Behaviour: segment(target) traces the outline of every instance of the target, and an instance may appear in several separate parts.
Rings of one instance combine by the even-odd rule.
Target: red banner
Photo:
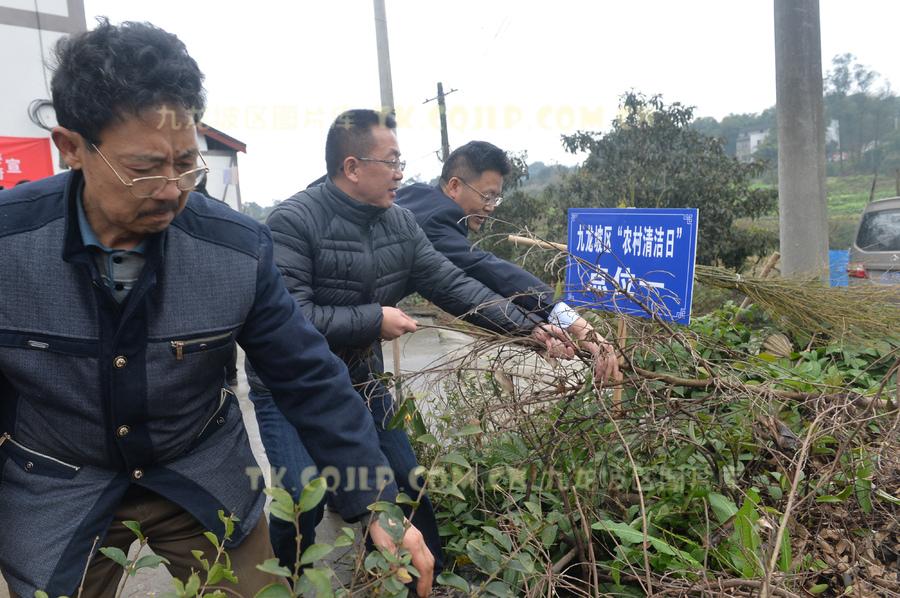
[[[21,181],[32,181],[53,175],[53,170],[50,140],[45,138],[0,137],[0,186],[8,189]]]

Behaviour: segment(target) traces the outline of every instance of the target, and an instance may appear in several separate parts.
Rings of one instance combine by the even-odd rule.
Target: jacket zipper
[[[67,463],[56,458],[31,449],[12,439],[9,433],[4,433],[0,439],[0,446],[7,441],[19,448],[21,450],[34,455],[54,462],[74,470],[75,471],[79,471],[81,467]]]
[[[183,360],[185,348],[196,345],[200,345],[210,343],[230,337],[231,332],[204,338],[185,340],[176,340],[170,341],[171,347],[175,350],[176,360]]]
[[[365,293],[365,300],[370,302],[374,300],[375,283],[377,278],[377,267],[374,249],[374,239],[373,239],[375,223],[371,221],[367,226],[367,236],[366,253],[368,258],[369,266],[366,270],[367,274]]]

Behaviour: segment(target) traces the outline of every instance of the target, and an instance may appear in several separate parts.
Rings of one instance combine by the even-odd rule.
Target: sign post
[[[566,276],[565,301],[571,305],[614,312],[623,315],[660,319],[685,324],[690,323],[697,235],[698,209],[598,209],[570,209],[568,215],[568,264]]]

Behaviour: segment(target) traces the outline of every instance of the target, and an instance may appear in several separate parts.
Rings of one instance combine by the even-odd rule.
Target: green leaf
[[[782,572],[789,573],[791,568],[792,558],[792,551],[790,537],[790,533],[788,529],[785,529],[781,544],[780,553],[780,560],[779,565]]]
[[[552,546],[556,538],[558,531],[558,525],[548,525],[541,531],[540,535],[541,541],[545,548]]]
[[[230,563],[223,571],[223,575],[224,579],[232,583],[237,584],[238,580],[237,576],[230,570]]]
[[[610,565],[610,575],[616,585],[619,586],[621,585],[621,572],[625,565],[625,561],[622,559],[617,559]]]
[[[710,493],[707,498],[712,509],[719,523],[723,524],[737,513],[738,508],[730,498],[721,494],[715,493]]]
[[[264,489],[264,493],[272,497],[273,501],[282,502],[288,502],[293,503],[293,499],[290,493],[286,490],[282,488],[278,487],[268,487]]]
[[[592,529],[607,531],[617,536],[622,543],[629,544],[643,543],[643,533],[631,527],[624,523],[618,522],[614,522],[610,520],[602,520],[591,525]]]
[[[34,594],[34,598],[49,598],[48,594],[42,590],[36,590]]]
[[[352,528],[347,527],[343,527],[340,534],[337,535],[335,539],[333,544],[335,548],[339,548],[348,546],[352,545],[355,541],[355,533]]]
[[[185,585],[185,596],[195,596],[200,589],[201,581],[199,575],[195,573],[192,573],[189,578],[187,583]]]
[[[213,532],[207,531],[203,534],[211,544],[217,549],[219,548],[219,539]]]
[[[438,576],[436,580],[438,584],[454,588],[468,594],[470,592],[470,588],[468,582],[460,576],[450,572],[445,571]]]
[[[373,572],[387,569],[388,565],[387,561],[384,556],[380,551],[372,551],[367,554],[364,563],[364,568],[368,571]]]
[[[393,505],[397,512],[383,512],[378,515],[377,522],[381,527],[390,537],[395,544],[400,545],[406,530],[404,526],[405,519],[403,514],[397,506]]]
[[[207,579],[206,581],[207,585],[214,585],[220,582],[224,577],[224,566],[220,563],[214,563],[211,567],[207,575]]]
[[[508,566],[511,570],[520,572],[531,576],[535,571],[533,560],[527,553],[523,552],[508,561]]]
[[[384,514],[389,517],[399,522],[403,522],[405,515],[399,506],[391,502],[383,501],[378,501],[367,508],[372,511],[380,514]]]
[[[651,536],[647,538],[649,542],[658,552],[676,557],[689,566],[699,570],[703,566],[689,554],[673,546],[661,539]]]
[[[320,569],[307,569],[303,574],[298,582],[300,590],[306,593],[303,595],[309,595],[313,593],[318,598],[333,598],[333,593],[329,574]]]
[[[454,437],[463,437],[465,436],[482,434],[483,432],[482,428],[478,425],[466,425],[450,434]]]
[[[509,537],[504,534],[499,530],[495,528],[487,526],[483,526],[482,530],[489,535],[508,552],[512,550],[512,543]]]
[[[123,567],[127,567],[129,563],[127,556],[121,549],[114,547],[103,547],[98,550],[101,553],[118,564]]]
[[[254,598],[293,598],[292,592],[284,585],[277,583],[273,583],[264,587],[258,592],[256,593]]]
[[[274,575],[284,577],[289,577],[293,574],[288,568],[280,565],[278,558],[270,558],[255,567],[259,570]]]
[[[830,588],[828,584],[817,584],[808,589],[808,592],[814,595],[817,595],[823,593]]]
[[[287,491],[281,488],[266,488],[264,492],[273,498],[270,504],[270,514],[277,519],[291,523],[295,523],[295,517],[294,513],[295,505],[293,498]]]
[[[863,513],[870,514],[873,508],[871,499],[872,489],[872,483],[870,479],[857,478],[854,483],[854,489],[857,500]]]
[[[874,492],[876,496],[895,505],[900,505],[900,499],[889,494],[880,489],[876,489]]]
[[[300,563],[302,565],[310,564],[323,558],[333,551],[333,547],[327,544],[317,543],[310,546],[302,553]]]
[[[835,495],[824,495],[816,497],[815,502],[820,503],[839,503],[844,501],[845,499]]]
[[[395,500],[397,504],[404,505],[408,505],[414,507],[419,507],[419,502],[413,499],[404,492],[399,492]]]
[[[224,537],[229,539],[233,534],[234,528],[234,524],[235,520],[231,517],[227,517],[223,519],[223,523],[225,528],[225,532]]]
[[[121,521],[123,525],[134,533],[138,540],[143,541],[145,540],[145,538],[141,531],[140,523],[138,521],[130,520]]]
[[[457,484],[453,483],[449,483],[438,486],[429,487],[429,493],[433,494],[450,495],[465,501],[465,495],[462,493]]]
[[[298,505],[300,512],[305,513],[311,511],[317,507],[324,497],[327,488],[327,484],[324,478],[320,477],[313,480],[303,488]]]
[[[454,464],[470,469],[472,467],[465,458],[459,453],[454,451],[449,453],[445,455],[440,456],[436,461],[439,462]]]
[[[436,447],[440,445],[434,435],[430,433],[426,433],[421,435],[416,438],[417,442],[430,446],[434,446]]]
[[[511,588],[507,584],[500,581],[492,581],[485,586],[485,590],[488,594],[502,598],[511,598],[515,596]]]
[[[491,575],[497,573],[500,569],[503,558],[496,546],[492,543],[477,540],[470,540],[466,545],[466,553],[472,562],[483,571]]]
[[[169,560],[163,557],[153,554],[140,557],[135,564],[135,569],[150,568],[157,568],[161,564],[170,564]]]

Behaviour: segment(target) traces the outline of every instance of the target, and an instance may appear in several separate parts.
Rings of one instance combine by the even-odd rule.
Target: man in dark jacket
[[[252,470],[258,470],[235,398],[224,384],[224,365],[236,340],[244,347],[282,412],[303,435],[317,464],[368,474],[353,490],[341,487],[335,504],[345,518],[362,518],[371,502],[396,496],[395,484],[378,487],[377,469],[387,469],[371,419],[352,386],[346,369],[291,299],[274,264],[270,232],[252,220],[192,191],[204,168],[194,129],[205,102],[200,69],[177,37],[144,23],[113,26],[102,20],[94,30],[60,41],[51,92],[58,122],[51,137],[72,171],[0,193],[0,502],[0,570],[14,596],[32,596],[38,588],[53,596],[76,594],[88,561],[83,596],[115,596],[123,568],[95,550],[100,545],[127,550],[135,537],[121,522],[136,519],[154,551],[168,560],[171,572],[184,580],[199,565],[193,550],[212,560],[216,553],[203,533],[209,529],[222,538],[225,527],[216,514],[220,510],[238,517],[231,540],[225,544],[238,583],[222,580],[230,592],[251,597],[275,579],[255,568],[272,554],[263,513],[265,497]],[[414,527],[403,541],[424,573],[418,592],[429,593],[432,558]],[[390,547],[390,538],[375,521],[369,529],[376,543]]]
[[[397,205],[410,210],[435,248],[471,277],[476,279],[499,295],[511,298],[527,312],[540,315],[542,319],[567,330],[580,345],[594,355],[596,379],[602,381],[618,376],[618,364],[611,346],[593,330],[589,323],[563,302],[554,302],[552,289],[528,271],[477,247],[468,240],[469,231],[478,232],[502,200],[503,181],[511,169],[506,153],[495,145],[482,141],[472,141],[452,151],[444,165],[438,186],[415,184],[400,189],[397,194]]]
[[[415,331],[418,324],[395,305],[415,290],[447,311],[488,329],[531,335],[539,342],[553,349],[552,335],[562,332],[545,325],[459,270],[433,248],[408,211],[392,206],[405,164],[400,158],[394,117],[369,110],[351,110],[339,116],[329,131],[326,144],[327,181],[313,186],[280,203],[267,219],[275,244],[275,258],[289,290],[304,313],[325,336],[332,350],[345,361],[362,399],[367,403],[380,438],[381,448],[391,465],[399,489],[420,502],[411,519],[422,532],[435,558],[435,572],[441,568],[441,546],[431,502],[421,491],[423,482],[416,472],[417,461],[404,430],[387,428],[394,409],[394,399],[378,377],[384,372],[381,342]],[[315,467],[305,452],[309,440],[289,427],[268,396],[266,388],[251,376],[251,398],[254,402],[267,455],[283,485],[295,493],[315,474]],[[271,534],[276,553],[283,562],[292,562],[296,549],[293,527],[271,520]],[[303,545],[313,542],[315,525],[321,514],[310,514],[302,519]]]

